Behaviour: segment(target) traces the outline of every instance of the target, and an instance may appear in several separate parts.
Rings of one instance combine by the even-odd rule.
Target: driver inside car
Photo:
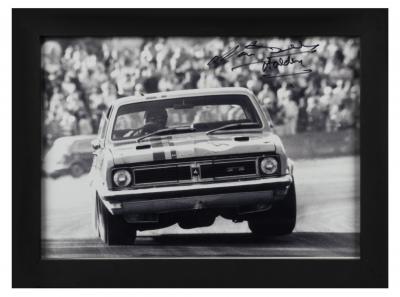
[[[145,135],[156,131],[161,129],[165,129],[168,117],[166,110],[163,108],[158,108],[156,109],[147,110],[144,116],[145,120],[145,124],[141,130],[141,135]]]
[[[168,117],[166,110],[163,108],[154,108],[156,109],[151,109],[146,111],[144,115],[144,124],[142,127],[135,129],[131,130],[123,135],[123,138],[128,138],[142,136],[152,133],[161,129],[165,129]]]

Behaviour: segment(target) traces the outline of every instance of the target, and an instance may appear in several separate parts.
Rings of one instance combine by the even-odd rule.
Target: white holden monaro
[[[92,142],[95,156],[91,171],[93,194],[95,202],[95,224],[99,235],[106,244],[133,244],[136,236],[136,231],[162,228],[177,223],[183,228],[210,226],[218,215],[236,222],[247,221],[251,232],[257,236],[282,235],[291,233],[296,223],[296,198],[292,164],[286,155],[280,138],[272,132],[270,118],[260,107],[255,96],[245,88],[219,88],[214,89],[188,90],[150,94],[140,97],[128,97],[116,100],[102,119],[97,139]]]

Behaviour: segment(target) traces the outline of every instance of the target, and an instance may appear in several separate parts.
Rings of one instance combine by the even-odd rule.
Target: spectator
[[[258,75],[254,72],[252,72],[250,80],[247,81],[246,87],[250,90],[255,94],[257,95],[261,90],[263,86],[261,81]]]
[[[266,83],[265,83],[262,88],[258,95],[258,98],[263,106],[267,104],[267,102],[271,102],[276,100],[276,96],[274,92],[270,89],[270,86]]]
[[[289,99],[285,99],[282,105],[284,109],[285,117],[285,128],[284,133],[287,135],[292,135],[296,134],[297,128],[298,115],[299,111],[297,104],[293,100]]]
[[[79,134],[88,135],[93,133],[93,132],[90,119],[88,118],[86,114],[82,114],[80,117],[78,124]]]
[[[247,44],[250,40],[227,38],[199,38],[117,39],[79,39],[68,43],[49,40],[44,43],[42,49],[42,67],[45,104],[45,124],[49,131],[49,138],[80,133],[96,132],[101,113],[118,97],[163,91],[198,88],[209,88],[233,86],[247,87],[257,95],[263,109],[268,110],[274,123],[278,126],[281,134],[292,134],[309,130],[318,131],[335,131],[359,126],[359,109],[360,95],[358,78],[360,71],[358,39],[333,37],[335,38],[305,38],[302,44],[319,44],[316,53],[302,56],[304,65],[311,65],[313,71],[309,74],[262,80],[262,66],[255,64],[248,67],[231,68],[252,60],[252,57],[235,58],[219,68],[211,70],[206,66],[212,57],[240,44]],[[261,44],[272,44],[278,48],[286,48],[292,41],[286,38],[259,39]],[[276,70],[276,74],[288,74],[294,69],[283,67]],[[255,51],[256,59],[264,59],[263,51]],[[214,113],[222,112],[215,109]]]
[[[310,131],[323,131],[325,128],[325,113],[323,109],[320,104],[319,100],[316,98],[311,97],[308,101],[309,126]]]
[[[297,130],[296,132],[303,132],[307,131],[308,123],[308,117],[306,101],[305,100],[303,96],[299,101],[298,115]]]

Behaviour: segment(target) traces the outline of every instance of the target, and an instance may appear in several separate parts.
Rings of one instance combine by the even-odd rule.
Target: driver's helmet
[[[153,123],[161,127],[165,127],[166,125],[168,116],[166,110],[163,108],[154,108],[156,109],[147,110],[144,115],[146,124],[147,123]]]

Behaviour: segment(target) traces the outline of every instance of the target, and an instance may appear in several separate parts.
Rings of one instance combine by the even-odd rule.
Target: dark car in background
[[[55,140],[53,145],[45,155],[43,169],[46,175],[55,178],[64,175],[70,175],[74,177],[79,177],[84,174],[89,172],[93,161],[93,151],[91,143],[96,137],[96,135],[79,135],[75,136],[71,136],[61,137]]]

